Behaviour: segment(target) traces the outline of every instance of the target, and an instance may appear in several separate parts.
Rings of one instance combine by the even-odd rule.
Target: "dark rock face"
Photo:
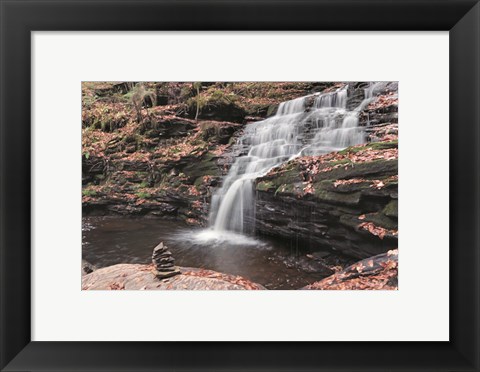
[[[390,144],[380,143],[354,148],[344,156],[357,160],[373,154],[377,157],[392,156],[390,160],[374,160],[351,163],[342,163],[340,153],[323,157],[301,158],[293,161],[257,180],[256,217],[256,230],[259,234],[278,236],[288,240],[300,242],[314,252],[324,250],[335,251],[344,255],[357,258],[368,257],[397,248],[398,210],[398,161],[395,157],[396,149],[390,148]],[[371,146],[378,147],[374,151]]]
[[[214,107],[208,106],[201,111],[198,117],[200,119],[205,120],[226,121],[240,123],[244,122],[244,119],[247,113],[244,109],[233,103],[221,103]],[[188,113],[190,117],[194,117],[196,113],[192,111]]]
[[[217,183],[222,173],[221,165],[217,164],[218,157],[201,144],[189,152],[178,147],[183,153],[177,155],[175,144],[169,147],[174,149],[166,156],[161,153],[151,155],[147,158],[131,158],[125,157],[117,158],[116,153],[103,157],[91,156],[82,158],[83,178],[83,184],[88,185],[88,189],[84,190],[83,203],[83,212],[88,215],[104,215],[115,214],[140,216],[145,215],[174,219],[195,221],[195,224],[203,223],[208,213],[207,203],[212,189]]]
[[[199,124],[202,130],[202,139],[211,143],[220,145],[224,145],[228,144],[234,133],[243,127],[243,125],[236,123],[221,121],[204,121]]]
[[[275,196],[271,193],[265,192],[257,192],[256,229],[259,234],[277,236],[289,240],[302,242],[313,251],[327,249],[337,251],[342,254],[359,258],[368,257],[388,250],[398,246],[398,241],[396,235],[387,235],[381,239],[358,227],[361,222],[358,218],[368,210],[376,209],[377,211],[370,214],[368,220],[380,221],[384,224],[393,227],[398,223],[381,213],[386,200],[390,200],[388,194],[383,197],[368,200],[360,202],[360,196],[354,195],[359,202],[346,206],[342,199],[323,202],[312,199],[299,199],[292,195],[279,195]]]
[[[149,138],[156,138],[160,139],[180,137],[184,137],[190,134],[190,132],[197,126],[192,120],[175,117],[166,118],[158,117],[150,117],[143,121],[140,133],[145,135]]]
[[[115,93],[126,94],[132,87],[135,83],[133,82],[120,82],[118,83],[108,84],[97,86],[95,89],[95,94],[100,97],[106,97],[114,95]]]
[[[104,175],[105,165],[104,159],[100,157],[89,156],[88,158],[84,156],[82,158],[82,185],[87,185],[85,184],[92,183],[97,184],[104,179]]]

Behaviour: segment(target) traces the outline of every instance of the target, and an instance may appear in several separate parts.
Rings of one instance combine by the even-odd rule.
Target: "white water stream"
[[[280,104],[275,116],[246,126],[244,133],[239,139],[237,145],[244,150],[245,155],[237,158],[225,178],[222,186],[213,195],[210,214],[210,235],[221,235],[229,232],[248,233],[253,232],[255,217],[255,192],[254,187],[255,179],[264,175],[271,169],[297,156],[320,155],[365,142],[365,134],[363,128],[358,126],[358,115],[372,99],[377,84],[372,84],[364,90],[365,99],[353,110],[347,110],[347,99],[348,85],[333,92],[305,96]]]

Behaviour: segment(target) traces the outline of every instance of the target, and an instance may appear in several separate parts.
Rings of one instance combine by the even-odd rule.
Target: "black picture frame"
[[[346,371],[419,370],[480,371],[479,340],[479,167],[480,139],[479,135],[480,73],[480,6],[476,0],[335,0],[261,0],[257,1],[147,0],[92,1],[64,0],[0,0],[1,51],[0,184],[0,237],[1,241],[0,294],[1,341],[0,368],[5,371],[74,371],[231,370],[314,371],[342,370]],[[374,30],[449,31],[450,43],[450,317],[450,342],[445,342],[143,342],[31,342],[31,335],[31,139],[31,32],[39,30],[113,30]],[[426,267],[425,280],[435,287],[436,268]],[[368,327],[359,321],[359,331],[368,332]]]

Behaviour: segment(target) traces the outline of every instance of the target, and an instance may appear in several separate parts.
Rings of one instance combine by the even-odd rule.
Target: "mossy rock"
[[[142,191],[140,191],[135,194],[138,198],[143,199],[148,199],[152,197],[153,196],[149,193]]]
[[[385,215],[389,217],[398,219],[398,200],[393,200],[384,208],[383,212]]]
[[[393,140],[395,141],[383,142],[374,142],[368,145],[367,147],[369,147],[375,150],[381,150],[394,148],[398,148],[398,140]]]
[[[205,96],[201,95],[200,98],[194,97],[187,101],[187,111],[189,117],[194,118],[196,114],[198,104],[200,108],[198,118],[204,120],[211,120],[235,122],[239,123],[243,122],[247,112],[244,108],[239,105],[239,97],[234,94],[227,94],[219,90],[217,90],[212,92],[210,96]]]
[[[396,148],[398,147],[398,140],[393,140],[395,141],[383,142],[373,142],[365,146],[355,147],[349,147],[341,151],[340,150],[338,154],[345,155],[349,153],[355,153],[369,149],[378,150],[383,150],[387,149]]]
[[[248,114],[254,116],[264,117],[268,116],[268,112],[270,105],[266,105],[262,103],[258,103],[245,101],[241,101],[240,103],[245,109],[247,113]]]
[[[354,183],[346,184],[342,184],[335,186],[335,180],[324,180],[317,183],[316,187],[318,187],[324,190],[337,193],[350,193],[367,189],[371,187],[372,183],[370,180],[366,180],[363,182]]]
[[[271,191],[276,189],[276,187],[273,182],[269,181],[261,181],[256,183],[256,190],[259,191]]]
[[[130,134],[126,136],[123,139],[124,142],[130,144],[140,142],[142,141],[142,137],[140,135],[136,134]]]
[[[366,215],[366,217],[363,222],[371,222],[378,226],[385,228],[385,229],[394,230],[398,229],[398,224],[397,220],[391,219],[393,218],[387,217],[384,213],[380,212],[378,213],[371,213]]]
[[[349,159],[342,159],[340,160],[336,160],[324,163],[326,164],[326,167],[333,167],[333,166],[341,164],[346,165],[350,164],[353,162]]]
[[[314,186],[315,191],[314,192],[316,199],[333,204],[338,204],[351,206],[358,205],[360,201],[361,196],[361,192],[345,193],[341,193],[331,192],[323,189],[319,187],[317,189],[317,183]]]
[[[90,189],[83,189],[82,191],[82,195],[85,196],[97,196],[97,191]]]
[[[358,216],[347,213],[339,213],[339,223],[343,225],[351,228],[355,230],[359,227],[357,226],[364,221],[358,219]]]
[[[137,189],[141,189],[145,188],[150,187],[150,182],[143,180],[140,184],[136,185],[136,187]]]
[[[275,195],[280,194],[293,194],[300,193],[302,190],[298,183],[292,183],[288,184],[283,184],[278,187],[275,191]]]
[[[399,174],[398,173],[398,159],[394,160],[375,160],[370,162],[360,163],[353,163],[346,166],[333,169],[327,172],[323,172],[319,173],[315,176],[317,181],[324,180],[359,178],[368,178],[372,179],[383,178]]]
[[[202,159],[197,162],[193,162],[185,167],[183,168],[182,172],[193,181],[201,177],[209,175],[212,176],[220,176],[221,172],[219,168],[216,163],[215,156],[210,153],[206,153],[202,158]]]
[[[267,110],[266,115],[268,117],[274,116],[276,113],[278,109],[279,104],[273,104],[275,105],[270,105]]]
[[[203,121],[200,123],[201,133],[201,140],[197,142],[202,141],[205,146],[209,145],[206,142],[210,143],[215,142],[222,144],[227,144],[235,132],[235,131],[239,129],[239,124],[219,122],[213,121]]]
[[[293,162],[289,162],[281,168],[277,168],[273,173],[258,180],[261,181],[269,181],[278,188],[280,186],[286,184],[292,184],[304,181],[300,177],[300,171],[297,164]]]
[[[201,177],[196,178],[193,184],[194,186],[198,188],[202,186],[203,184],[203,176],[199,176]]]

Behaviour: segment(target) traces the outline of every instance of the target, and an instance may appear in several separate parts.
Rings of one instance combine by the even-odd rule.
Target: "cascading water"
[[[280,104],[275,116],[246,126],[244,133],[239,139],[237,145],[243,150],[244,156],[238,156],[224,180],[223,185],[213,196],[210,214],[210,224],[213,231],[219,233],[227,231],[246,233],[253,232],[255,217],[255,194],[254,187],[255,179],[266,174],[269,170],[297,156],[323,154],[365,142],[364,129],[358,126],[358,115],[371,100],[376,86],[370,85],[364,92],[364,99],[354,110],[347,110],[347,101],[348,85],[333,92],[305,96]]]

